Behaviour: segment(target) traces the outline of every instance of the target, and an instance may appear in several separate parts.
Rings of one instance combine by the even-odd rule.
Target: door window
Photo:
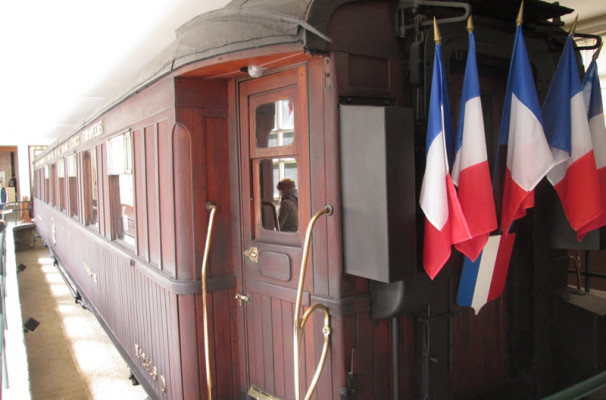
[[[294,100],[290,98],[286,98],[262,104],[257,106],[255,112],[255,117],[256,123],[255,130],[256,148],[271,148],[287,146],[293,143],[294,139],[294,131],[295,127],[294,122],[295,115],[294,110]]]
[[[259,161],[258,171],[260,195],[261,195],[260,210],[261,225],[264,229],[268,230],[284,232],[297,232],[299,223],[298,202],[298,172],[296,159],[292,157],[281,157],[279,158],[264,158]]]
[[[299,185],[301,150],[304,146],[300,141],[301,134],[297,127],[302,125],[297,116],[297,89],[289,85],[284,88],[254,94],[249,97],[250,105],[250,140],[251,146],[250,157],[253,179],[252,185],[254,202],[254,238],[260,238],[280,240],[281,236],[298,232],[300,223],[299,195],[302,191]]]

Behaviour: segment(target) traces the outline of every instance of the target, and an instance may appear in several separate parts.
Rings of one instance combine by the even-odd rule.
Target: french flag
[[[586,73],[581,83],[583,93],[586,107],[597,170],[598,178],[601,190],[600,196],[602,213],[598,217],[583,228],[588,231],[596,229],[606,225],[606,127],[604,117],[602,97],[597,65],[594,55],[594,58],[587,69]]]
[[[496,214],[486,148],[485,134],[476,59],[475,40],[469,27],[469,47],[464,80],[456,141],[455,145],[456,153],[452,171],[452,180],[458,188],[458,196],[472,239],[457,243],[454,247],[472,260],[476,260],[488,239],[489,233],[497,228]]]
[[[534,206],[534,188],[550,170],[554,164],[554,160],[545,136],[542,123],[541,112],[520,23],[517,25],[515,38],[506,90],[499,137],[499,145],[507,145],[507,155],[501,219],[501,227],[503,235],[507,235],[513,222],[526,214],[526,210]]]
[[[439,40],[439,33],[434,19],[434,25],[436,32],[436,41],[430,102],[429,107],[426,146],[426,167],[423,179],[420,197],[420,205],[426,217],[425,222],[423,261],[425,270],[431,279],[435,277],[450,257],[452,244],[464,241],[471,238],[449,171],[449,160],[448,155],[452,150],[452,128],[445,76],[442,64],[441,47]]]
[[[515,233],[507,235],[495,235],[489,237],[480,255],[475,261],[465,258],[457,295],[457,304],[466,307],[473,307],[476,316],[482,307],[488,302],[501,296],[505,287],[506,279],[513,247],[515,240]]]
[[[568,221],[577,234],[577,239],[581,241],[591,225],[602,213],[599,182],[586,108],[579,77],[571,34],[567,39],[543,107],[544,129],[556,161],[564,155],[564,160],[553,167],[547,175],[559,196]]]

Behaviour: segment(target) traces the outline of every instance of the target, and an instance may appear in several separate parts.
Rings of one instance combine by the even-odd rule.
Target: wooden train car
[[[142,385],[155,399],[389,399],[433,399],[468,398],[497,389],[502,394],[517,388],[536,396],[556,391],[560,373],[553,355],[550,322],[552,292],[565,286],[567,264],[555,261],[562,251],[549,248],[546,211],[539,207],[517,226],[519,238],[512,261],[509,289],[503,297],[488,304],[477,316],[453,302],[462,260],[456,253],[434,281],[426,276],[421,263],[423,217],[417,206],[424,165],[424,145],[434,43],[431,21],[435,16],[442,30],[445,63],[454,106],[460,93],[467,43],[466,16],[473,11],[489,153],[494,154],[519,2],[472,0],[467,2],[330,0],[235,0],[222,9],[196,17],[179,29],[174,43],[141,73],[141,78],[76,131],[41,154],[35,161],[35,221],[56,259],[110,335]],[[539,1],[527,0],[525,16],[528,47],[540,97],[544,97],[566,35],[557,19],[572,10]],[[288,177],[298,189],[294,225],[281,220],[278,183]]]

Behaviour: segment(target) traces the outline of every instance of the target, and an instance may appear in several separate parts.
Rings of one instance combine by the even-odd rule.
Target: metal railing
[[[590,293],[591,289],[591,278],[595,278],[603,280],[606,279],[606,274],[596,273],[591,271],[591,251],[586,249],[585,254],[584,270],[582,270],[581,254],[579,250],[577,250],[575,255],[568,254],[570,260],[574,265],[574,269],[568,269],[568,274],[575,274],[577,278],[577,290],[578,294],[583,294]],[[582,278],[584,278],[584,290],[582,290]]]
[[[27,201],[20,201],[10,202],[4,203],[4,209],[2,210],[2,214],[5,221],[13,221],[15,225],[32,222],[33,214],[33,203],[32,199]]]
[[[543,400],[572,400],[581,399],[590,394],[594,393],[603,388],[606,387],[606,370],[585,380],[577,383],[551,395],[543,398]]]
[[[6,358],[5,345],[5,331],[7,326],[6,321],[5,292],[6,263],[5,234],[5,230],[0,233],[0,308],[1,306],[0,315],[0,330],[1,334],[0,341],[0,352],[1,356],[0,371],[0,375],[3,379],[5,388],[8,388],[8,382]]]

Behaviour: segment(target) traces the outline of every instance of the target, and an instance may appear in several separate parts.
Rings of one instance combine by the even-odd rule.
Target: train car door
[[[303,66],[239,83],[240,163],[240,174],[242,237],[242,285],[239,300],[245,309],[244,316],[248,390],[253,395],[258,391],[283,399],[294,398],[294,391],[292,342],[294,306],[302,253],[302,243],[309,218],[308,127],[307,115],[306,68]],[[292,181],[294,188],[283,193],[283,204],[277,184],[284,179]],[[303,297],[303,304],[309,304],[309,291]],[[288,208],[291,216],[284,220],[284,214]]]

